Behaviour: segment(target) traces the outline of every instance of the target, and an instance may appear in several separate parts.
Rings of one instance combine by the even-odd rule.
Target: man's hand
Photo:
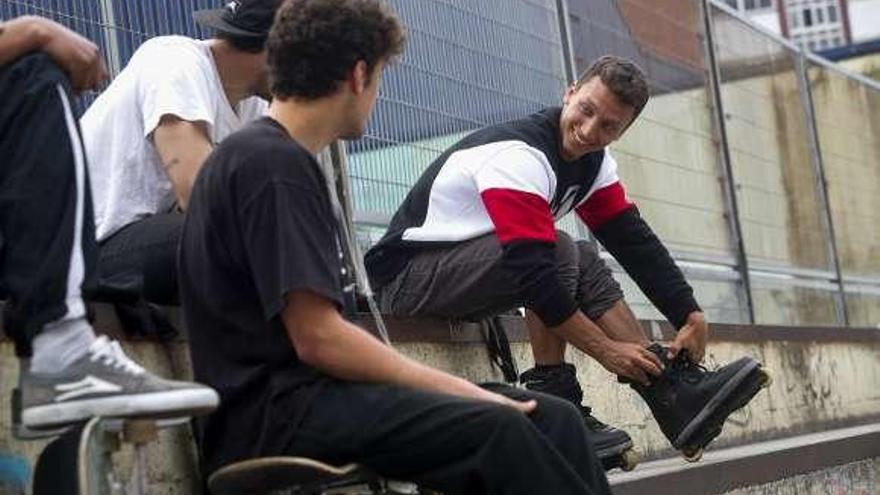
[[[687,319],[685,325],[680,328],[676,337],[669,347],[669,359],[674,358],[682,349],[686,349],[691,360],[697,363],[701,362],[704,358],[708,337],[708,326],[703,312],[699,311],[694,311],[689,314]]]
[[[646,386],[650,385],[650,377],[662,375],[663,364],[656,355],[641,345],[635,343],[610,341],[607,347],[595,357],[608,371],[633,380]]]
[[[513,408],[525,414],[530,414],[537,408],[537,403],[535,400],[521,401],[510,398],[484,389],[479,389],[484,391],[485,395],[477,398]]]
[[[100,83],[107,79],[108,75],[104,61],[97,46],[89,40],[70,30],[50,20],[42,19],[46,33],[46,42],[43,49],[48,54],[63,68],[70,78],[74,91],[78,92],[84,90],[97,88]]]

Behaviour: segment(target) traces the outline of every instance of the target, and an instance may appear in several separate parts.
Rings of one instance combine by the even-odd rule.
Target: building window
[[[792,40],[801,47],[807,47],[811,50],[821,50],[841,46],[845,43],[840,11],[840,0],[788,0],[786,3],[787,7],[789,34]]]
[[[828,5],[828,22],[831,23],[837,22],[837,10],[835,5]]]
[[[773,0],[724,0],[728,5],[738,10],[745,11],[751,11],[756,10],[769,9],[773,7]]]

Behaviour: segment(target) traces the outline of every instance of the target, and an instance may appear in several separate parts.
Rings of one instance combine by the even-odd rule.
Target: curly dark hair
[[[575,89],[597,76],[617,97],[620,101],[634,108],[633,122],[641,112],[649,100],[649,86],[645,75],[641,68],[631,60],[613,55],[605,55],[594,61],[580,77],[575,84]]]
[[[405,40],[405,32],[402,23],[392,9],[382,0],[287,0],[278,12],[267,42],[269,74],[272,94],[276,97],[314,99],[333,93],[358,61],[365,61],[371,74],[377,63],[394,58],[401,53]]]

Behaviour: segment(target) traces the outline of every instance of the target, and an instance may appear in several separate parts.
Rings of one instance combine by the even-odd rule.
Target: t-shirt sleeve
[[[275,179],[247,193],[239,213],[246,258],[267,320],[271,320],[283,310],[287,293],[296,290],[308,290],[330,299],[341,307],[343,301],[340,278],[341,268],[338,252],[335,225],[326,197],[322,197],[314,188],[298,183]]]
[[[594,232],[607,222],[631,208],[633,204],[627,196],[624,188],[617,174],[617,164],[611,154],[606,150],[597,178],[585,198],[576,208],[576,213],[585,224]]]
[[[179,53],[175,53],[174,63],[160,61],[165,50],[155,50],[145,55],[137,62],[144,67],[138,81],[138,96],[145,138],[151,135],[164,115],[174,115],[183,120],[205,122],[209,128],[213,127],[213,100],[219,96],[211,94],[210,75],[204,70],[202,61],[195,54],[181,49]]]

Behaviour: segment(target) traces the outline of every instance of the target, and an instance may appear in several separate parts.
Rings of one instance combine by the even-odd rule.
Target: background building
[[[746,14],[750,20],[793,41],[796,45],[819,52],[852,45],[860,45],[880,40],[880,1],[876,0],[723,0],[730,6]]]

